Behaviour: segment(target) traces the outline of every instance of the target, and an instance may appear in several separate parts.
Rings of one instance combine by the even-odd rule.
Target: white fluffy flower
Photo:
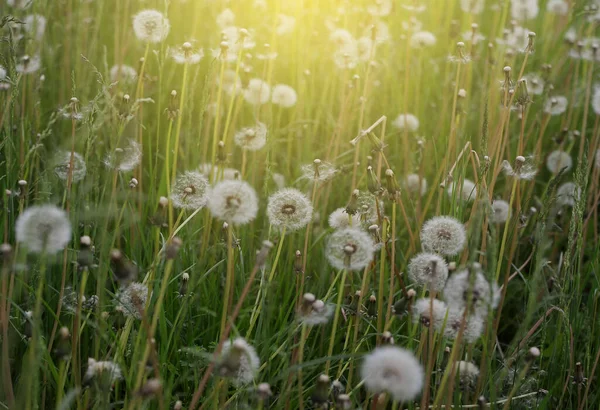
[[[234,140],[235,144],[245,150],[252,151],[257,151],[261,149],[265,146],[267,139],[267,128],[265,124],[261,122],[257,122],[255,126],[249,127],[245,127],[238,131],[234,135]]]
[[[500,199],[495,199],[491,205],[492,211],[489,217],[489,221],[492,223],[505,223],[511,215],[511,211],[510,206],[508,202]]]
[[[69,172],[71,169],[71,182],[78,182],[83,180],[87,173],[87,168],[83,156],[76,152],[71,153],[70,151],[60,151],[55,154],[53,161],[53,165],[54,173],[62,180],[67,181],[69,177]],[[70,161],[72,156],[72,162]]]
[[[178,176],[172,188],[171,199],[174,207],[189,210],[195,210],[203,207],[206,205],[210,188],[209,182],[205,176],[199,172],[193,171],[185,171],[184,173]]]
[[[559,115],[565,112],[567,108],[568,104],[568,99],[564,96],[555,96],[547,99],[544,106],[544,112],[550,115],[554,116]]]
[[[476,186],[474,182],[470,180],[465,178],[462,184],[458,184],[453,182],[448,186],[447,192],[450,198],[451,198],[455,195],[457,199],[463,202],[470,202],[476,199],[477,194],[477,190]]]
[[[483,11],[484,7],[484,0],[460,0],[460,6],[463,12],[474,14],[479,14]]]
[[[431,47],[436,44],[437,40],[434,34],[430,32],[426,31],[419,31],[415,33],[410,37],[410,46],[413,48],[420,48]]]
[[[160,43],[168,36],[170,29],[170,24],[168,19],[160,12],[156,10],[149,9],[147,10],[143,10],[137,13],[133,18],[133,27],[135,35],[139,40],[150,43]]]
[[[217,16],[216,21],[217,25],[222,29],[224,29],[231,26],[234,26],[235,22],[235,15],[233,11],[229,8],[226,8]]]
[[[387,16],[391,13],[393,4],[391,0],[372,0],[367,7],[367,12],[371,15],[377,17],[382,17]]]
[[[443,301],[437,299],[425,298],[421,298],[416,301],[412,307],[412,319],[414,323],[419,323],[427,327],[433,326],[436,329],[441,329],[446,318],[447,306]]]
[[[437,253],[444,255],[451,256],[458,254],[464,248],[466,241],[466,232],[463,224],[454,218],[449,216],[438,216],[432,218],[425,222],[422,228],[420,237],[422,244],[424,250]]]
[[[204,51],[201,49],[193,50],[191,43],[186,42],[180,47],[170,49],[170,54],[175,63],[183,65],[186,64],[193,65],[199,63],[204,56]]]
[[[292,16],[281,14],[280,13],[277,17],[278,22],[275,31],[278,36],[281,36],[290,33],[294,30],[296,23],[296,18]]]
[[[25,55],[19,59],[19,63],[16,64],[15,70],[19,73],[26,74],[30,74],[38,71],[41,67],[41,58],[38,54],[31,56]]]
[[[246,224],[255,219],[258,211],[258,199],[254,188],[244,181],[234,180],[225,180],[216,184],[209,195],[208,206],[213,216],[221,220],[238,225]]]
[[[136,282],[132,282],[126,287],[119,290],[115,296],[116,310],[122,313],[127,317],[131,317],[136,319],[141,320],[149,297],[149,290],[146,284]]]
[[[446,323],[444,329],[444,335],[448,338],[453,339],[457,339],[462,327],[462,340],[468,343],[473,343],[482,335],[484,328],[484,321],[482,315],[465,315],[464,308],[460,308],[455,306],[450,306],[447,313]]]
[[[98,381],[104,385],[104,382],[109,387],[115,382],[123,378],[120,367],[117,363],[110,361],[97,361],[92,358],[88,358],[88,366],[84,378],[84,383],[88,384],[94,381]]]
[[[405,189],[412,194],[423,196],[427,191],[427,182],[425,178],[420,176],[417,174],[410,174],[406,176],[404,184]]]
[[[251,383],[259,369],[260,365],[260,360],[255,349],[242,338],[237,338],[232,341],[229,340],[224,343],[222,351],[216,367],[216,371],[221,377],[225,377],[233,379],[233,383],[238,386]]]
[[[490,306],[494,310],[499,302],[500,295],[498,287],[495,283],[490,283],[478,268],[464,269],[456,272],[450,276],[443,291],[444,299],[448,305],[459,308],[469,307],[475,311],[485,313]]]
[[[142,155],[141,148],[138,142],[132,139],[130,139],[124,148],[117,148],[106,155],[103,162],[109,168],[123,172],[131,171],[140,163]]]
[[[285,228],[287,232],[295,231],[304,227],[312,220],[313,208],[312,204],[308,197],[297,189],[291,188],[284,188],[271,195],[268,200],[267,210],[267,214],[270,224],[276,227]]]
[[[24,27],[25,31],[34,37],[38,41],[43,38],[47,22],[46,17],[36,14],[32,14],[25,17],[24,23]]]
[[[572,158],[568,153],[561,150],[555,150],[549,154],[546,160],[546,165],[549,171],[554,174],[558,174],[564,167],[566,173],[572,168]]]
[[[544,82],[543,78],[536,74],[528,74],[523,77],[526,81],[527,89],[528,93],[535,95],[539,95],[543,94],[545,82]]]
[[[317,300],[314,295],[310,293],[306,293],[303,297],[303,301],[297,314],[297,320],[301,323],[310,326],[320,325],[328,323],[334,311],[334,305],[330,304],[327,304],[321,300]]]
[[[593,98],[592,96],[591,103],[592,107],[596,115],[600,115],[600,86],[596,86],[594,89]]]
[[[568,3],[564,0],[549,0],[546,5],[546,9],[548,12],[563,16],[567,15],[569,11],[569,3]]]
[[[128,65],[115,65],[111,67],[110,72],[110,77],[112,82],[118,82],[116,81],[122,82],[127,84],[133,83],[137,77],[137,73],[136,69]]]
[[[71,224],[65,211],[53,205],[42,205],[28,207],[16,220],[15,229],[17,242],[24,244],[29,252],[53,254],[63,249],[68,244],[71,239]]]
[[[360,219],[360,215],[357,213],[353,215],[349,215],[346,211],[346,207],[341,207],[332,212],[329,216],[328,221],[330,227],[336,229],[340,229],[350,227],[360,227],[361,222]]]
[[[411,132],[417,131],[419,127],[419,121],[417,117],[412,114],[407,113],[405,114],[401,114],[393,121],[393,125],[397,128],[401,130],[407,130]]]
[[[370,264],[373,259],[375,248],[372,237],[366,232],[357,228],[345,228],[334,231],[328,238],[326,248],[326,256],[330,264],[337,269],[346,269],[352,271],[356,271],[361,270]]]
[[[445,260],[438,255],[433,253],[424,252],[416,255],[411,259],[408,265],[408,273],[409,277],[412,282],[421,286],[428,286],[429,290],[437,292],[443,290],[445,284],[448,277],[448,266]]]
[[[424,374],[422,366],[413,354],[409,351],[392,345],[388,345],[377,348],[367,355],[365,357],[361,367],[361,377],[364,381],[365,388],[372,393],[380,393],[385,392],[390,394],[394,401],[403,402],[412,400],[419,395],[423,387]]]
[[[474,364],[470,362],[462,361],[458,361],[455,365],[461,389],[465,391],[472,391],[476,386],[479,375],[479,368]]]
[[[511,13],[512,19],[520,21],[535,19],[539,13],[539,7],[538,0],[511,0]]]
[[[297,101],[297,94],[295,90],[291,87],[287,85],[282,84],[274,85],[271,95],[271,100],[273,104],[278,105],[285,108],[289,108],[294,106]]]
[[[271,94],[271,88],[267,83],[262,80],[257,78],[252,78],[249,82],[247,86],[243,91],[243,95],[246,102],[253,105],[259,105],[267,103],[269,101]]]
[[[556,194],[556,201],[559,206],[567,206],[574,207],[576,202],[580,199],[581,195],[581,188],[572,182],[567,182],[558,187]]]

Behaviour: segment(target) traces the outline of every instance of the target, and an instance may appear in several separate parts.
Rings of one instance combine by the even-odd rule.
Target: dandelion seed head
[[[393,4],[391,0],[373,0],[368,4],[366,9],[369,14],[375,17],[383,17],[387,16],[391,13]]]
[[[426,194],[428,186],[427,181],[424,177],[422,177],[418,174],[410,174],[405,177],[404,185],[405,189],[412,194],[422,196]]]
[[[446,325],[444,329],[444,336],[453,340],[457,338],[462,328],[462,340],[468,343],[472,343],[481,337],[484,329],[484,321],[481,315],[465,315],[464,308],[460,308],[453,305],[448,308],[446,319]]]
[[[544,112],[552,116],[562,115],[566,110],[568,105],[568,99],[564,96],[554,96],[547,99],[544,106]]]
[[[105,156],[104,161],[105,166],[114,170],[124,172],[132,171],[141,161],[142,154],[140,146],[138,142],[132,139],[130,139],[124,148],[117,148]]]
[[[24,27],[25,31],[31,35],[35,40],[39,41],[43,38],[47,22],[46,18],[44,16],[37,14],[30,14],[25,17],[24,22]]]
[[[477,190],[476,186],[474,182],[470,180],[465,178],[462,183],[462,185],[455,182],[452,182],[447,189],[447,193],[451,199],[456,194],[457,199],[463,202],[470,202],[474,200],[477,196]]]
[[[267,125],[261,122],[257,122],[256,125],[249,127],[245,127],[238,131],[234,135],[234,140],[235,144],[245,150],[252,151],[257,151],[261,149],[266,145],[267,137]]]
[[[484,7],[484,0],[460,0],[460,6],[463,12],[474,14],[479,14],[483,11]]]
[[[511,211],[510,206],[508,202],[500,199],[497,199],[492,202],[491,207],[491,213],[489,217],[489,221],[496,224],[505,223],[511,215]]]
[[[235,15],[233,11],[229,8],[226,8],[217,16],[216,21],[217,25],[222,29],[228,28],[229,27],[234,26],[235,22]]]
[[[210,192],[208,200],[208,207],[214,217],[221,220],[238,225],[243,225],[248,223],[255,219],[258,211],[258,198],[256,192],[253,187],[246,182],[238,180],[225,180],[216,184]]]
[[[419,323],[427,328],[432,326],[436,329],[440,329],[444,322],[446,316],[447,306],[444,302],[438,299],[425,298],[421,298],[416,300],[412,307],[412,319],[413,323]]]
[[[459,308],[469,307],[476,312],[486,313],[488,308],[496,308],[499,302],[500,292],[495,282],[491,283],[486,278],[481,271],[479,267],[461,269],[450,276],[443,291],[444,299],[448,305]]]
[[[186,171],[177,177],[172,187],[172,190],[170,198],[174,207],[189,210],[195,210],[203,207],[206,205],[210,188],[209,182],[205,176],[199,172],[195,171]]]
[[[437,41],[437,39],[433,33],[426,31],[419,31],[415,33],[410,37],[410,46],[417,49],[422,48],[431,47],[435,45]]]
[[[423,252],[414,256],[410,261],[408,267],[408,274],[411,281],[420,286],[427,286],[429,290],[437,292],[443,290],[445,284],[448,277],[448,267],[446,261],[438,255],[433,253]]]
[[[28,207],[17,219],[15,226],[16,241],[25,245],[28,251],[39,254],[43,253],[52,254],[64,249],[66,245],[70,242],[72,233],[71,224],[65,211],[53,205],[38,205]]]
[[[570,207],[574,207],[576,203],[581,197],[581,188],[572,182],[567,182],[562,184],[557,188],[556,195],[556,202],[559,207],[567,206]]]
[[[52,162],[55,175],[62,180],[67,181],[69,177],[69,172],[71,175],[71,182],[78,182],[83,180],[87,172],[86,164],[83,156],[76,152],[60,151],[55,154]],[[73,154],[72,165],[71,162],[71,154]]]
[[[274,104],[284,108],[291,108],[296,104],[297,100],[297,94],[295,90],[291,86],[283,84],[278,84],[273,87],[271,95],[271,102]]]
[[[270,224],[281,229],[285,228],[287,232],[295,231],[305,227],[312,219],[313,211],[313,207],[311,202],[307,196],[298,190],[293,188],[284,188],[271,195],[268,200],[267,210],[267,214]]]
[[[543,94],[545,82],[541,76],[534,74],[528,74],[523,77],[526,81],[527,87],[528,92],[534,95],[539,95]]]
[[[569,3],[568,3],[564,0],[549,0],[546,5],[546,10],[551,13],[558,15],[563,16],[567,15],[569,11]]]
[[[412,114],[407,113],[398,115],[393,122],[393,125],[400,130],[407,130],[410,132],[414,132],[418,130],[419,126],[419,121],[417,117]]]
[[[247,86],[243,91],[243,96],[246,102],[252,105],[261,105],[266,103],[269,101],[271,94],[271,88],[267,83],[262,80],[257,78],[252,78],[249,82]]]
[[[539,7],[538,0],[512,0],[510,4],[511,6],[511,18],[518,21],[522,21],[534,19],[538,16],[539,12]]]
[[[183,65],[183,64],[187,64],[192,65],[197,64],[201,61],[204,56],[204,51],[201,49],[196,50],[192,50],[192,46],[190,42],[185,42],[181,47],[175,48],[170,49],[170,54],[175,63]]]
[[[300,167],[301,175],[301,179],[307,180],[320,183],[326,182],[332,179],[340,171],[333,164],[319,160],[318,159],[319,163],[313,161],[313,164],[305,164]]]
[[[555,150],[549,154],[546,160],[546,165],[549,171],[554,174],[558,174],[563,168],[567,173],[571,169],[573,164],[571,156],[568,153],[561,150]]]
[[[454,218],[449,216],[438,216],[430,219],[424,223],[420,235],[423,248],[425,251],[437,253],[442,255],[451,256],[458,254],[463,249],[466,242],[466,232],[463,224]]]
[[[375,348],[372,352],[365,356],[360,370],[364,385],[367,390],[372,393],[380,393],[385,392],[390,394],[394,401],[403,402],[412,400],[418,396],[423,387],[424,372],[422,366],[412,353],[402,348],[391,345],[388,345]]]
[[[41,57],[37,54],[32,56],[26,55],[22,56],[19,61],[16,65],[15,70],[19,73],[26,74],[30,74],[38,71],[41,67]]]
[[[336,229],[341,229],[349,227],[360,227],[361,223],[360,216],[359,214],[349,215],[346,211],[345,207],[341,207],[332,212],[329,216],[328,221],[330,227]]]
[[[127,317],[131,317],[136,319],[141,320],[149,296],[148,294],[149,290],[146,284],[136,282],[132,282],[127,286],[119,290],[115,296],[116,310],[120,312]]]
[[[217,364],[217,371],[220,376],[230,378],[236,386],[246,385],[252,382],[260,366],[260,360],[254,347],[252,346],[242,338],[237,338],[232,341],[228,340],[224,343],[220,358]]]
[[[345,228],[334,231],[329,237],[326,246],[326,256],[331,266],[337,269],[346,269],[352,271],[356,271],[361,270],[371,263],[373,259],[375,248],[372,238],[368,233],[358,228]]]
[[[92,358],[88,358],[88,366],[84,378],[84,382],[89,383],[94,380],[97,381],[102,385],[110,386],[117,381],[123,378],[120,367],[117,363],[110,361],[97,361]]]
[[[473,391],[476,387],[479,375],[479,368],[474,364],[470,362],[464,361],[458,361],[455,366],[456,366],[456,370],[459,377],[459,382],[460,386],[463,391]]]
[[[169,21],[161,12],[151,9],[143,10],[137,13],[133,18],[133,27],[135,36],[141,41],[151,43],[159,43],[166,39],[170,30],[170,25]]]

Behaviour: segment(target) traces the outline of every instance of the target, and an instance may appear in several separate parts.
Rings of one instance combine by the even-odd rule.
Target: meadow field
[[[584,410],[600,408],[600,241],[599,237],[600,169],[600,0],[0,0],[0,410],[233,409],[535,409]]]

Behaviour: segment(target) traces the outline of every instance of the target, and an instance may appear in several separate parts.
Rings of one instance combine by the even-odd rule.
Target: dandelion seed
[[[418,396],[423,387],[424,372],[422,366],[411,352],[399,347],[387,345],[377,348],[367,355],[365,357],[361,367],[361,377],[364,381],[365,388],[370,392],[378,394],[384,392],[390,393],[394,401],[403,402],[412,400]]]
[[[115,65],[111,67],[110,72],[110,77],[112,82],[118,82],[116,81],[122,82],[126,84],[130,84],[134,83],[137,78],[137,73],[136,69],[128,65],[121,64],[123,65]]]
[[[25,31],[31,35],[35,40],[39,41],[43,38],[47,22],[46,17],[36,14],[32,14],[26,16],[24,20],[24,27]]]
[[[126,287],[120,289],[115,296],[116,310],[124,314],[125,316],[141,320],[144,313],[149,295],[149,289],[145,284],[137,282],[132,282]]]
[[[204,53],[202,49],[194,50],[191,43],[186,42],[180,47],[175,49],[171,49],[170,52],[172,59],[178,64],[186,64],[193,65],[199,63],[203,57]]]
[[[18,9],[26,9],[28,8],[33,4],[34,0],[6,0],[7,5],[10,7],[14,7]]]
[[[410,132],[416,132],[419,127],[419,121],[417,117],[412,114],[401,114],[393,121],[393,125],[397,128],[401,130],[407,130]]]
[[[508,202],[500,199],[497,199],[492,202],[491,207],[491,213],[489,217],[489,222],[497,224],[504,223],[508,220],[511,215],[511,211],[510,206]]]
[[[336,229],[341,229],[349,227],[359,227],[361,223],[360,216],[359,214],[349,215],[346,211],[346,207],[341,207],[332,212],[329,216],[328,221],[330,227]]]
[[[33,73],[37,71],[41,68],[41,59],[39,55],[30,56],[26,55],[21,57],[15,68],[15,70],[19,73],[25,74],[29,74]]]
[[[560,115],[564,113],[567,109],[568,101],[566,97],[562,96],[554,96],[546,100],[544,107],[544,112],[552,116]]]
[[[444,328],[444,336],[453,340],[457,338],[462,328],[462,340],[468,343],[472,343],[481,337],[484,329],[484,322],[481,315],[465,315],[464,309],[453,305],[454,306],[449,306],[446,316],[446,325]]]
[[[411,37],[409,42],[411,47],[416,49],[430,47],[434,46],[436,44],[437,40],[434,34],[430,32],[426,31],[421,31],[414,33]]]
[[[221,220],[238,225],[243,225],[248,223],[255,219],[258,211],[258,199],[255,190],[247,182],[236,180],[225,180],[216,184],[210,193],[208,200],[208,207],[214,217]]]
[[[510,4],[511,6],[511,15],[512,19],[520,21],[535,19],[539,13],[539,7],[538,0],[512,0]]]
[[[464,226],[459,221],[452,217],[448,216],[438,216],[430,219],[424,223],[420,234],[422,245],[424,250],[430,252],[434,252],[442,255],[451,256],[458,254],[463,249],[466,242],[466,232]]]
[[[296,231],[306,226],[312,219],[313,211],[313,207],[308,197],[296,189],[292,188],[284,188],[271,195],[268,200],[267,214],[270,224],[279,228],[285,228],[287,232]]]
[[[233,11],[229,8],[226,8],[217,16],[216,21],[217,25],[222,29],[228,28],[229,27],[234,26],[235,20],[235,15]]]
[[[468,307],[477,312],[487,313],[488,306],[494,309],[498,306],[500,295],[498,287],[495,283],[490,283],[479,269],[481,268],[476,266],[473,268],[469,268],[458,271],[452,274],[449,278],[443,291],[444,299],[448,305],[458,308],[463,308]]]
[[[52,162],[54,172],[59,179],[66,181],[69,179],[69,174],[71,174],[71,182],[77,182],[83,180],[86,175],[87,171],[85,160],[79,153],[75,152],[72,153],[68,151],[60,151],[56,153]],[[72,166],[71,163],[71,155],[72,157]]]
[[[209,183],[206,177],[200,173],[195,171],[187,171],[178,176],[173,186],[170,198],[174,207],[189,210],[195,210],[203,207],[206,205],[210,188]]]
[[[446,262],[443,258],[436,254],[424,252],[416,255],[410,260],[408,267],[408,274],[411,281],[416,284],[422,286],[428,286],[429,290],[437,292],[443,290],[445,284],[448,277],[448,267]]]
[[[529,74],[524,76],[524,78],[527,82],[527,89],[531,94],[538,95],[542,95],[544,91],[544,87],[545,83],[543,79],[539,76],[535,74]]]
[[[249,81],[247,87],[243,90],[243,94],[245,101],[252,105],[261,105],[266,103],[269,101],[271,94],[271,88],[267,83],[262,80],[257,78],[254,78]]]
[[[442,301],[437,299],[421,298],[416,300],[412,307],[412,319],[413,323],[419,323],[426,327],[432,327],[436,329],[441,329],[446,317],[447,305]]]
[[[470,62],[471,61],[471,57],[465,53],[465,49],[464,51],[465,46],[463,42],[458,42],[457,45],[457,54],[455,55],[451,55],[448,57],[448,61],[452,63],[461,64],[466,64]]]
[[[216,367],[217,372],[221,377],[225,377],[233,379],[233,383],[237,386],[245,385],[252,382],[260,366],[260,360],[255,349],[242,338],[238,338],[232,341],[229,340],[224,343],[222,351]]]
[[[356,228],[345,228],[337,230],[330,235],[327,241],[326,250],[326,256],[331,266],[337,269],[346,269],[352,271],[356,271],[361,270],[370,264],[373,260],[375,248],[371,236],[363,230]]]
[[[124,148],[117,148],[112,152],[107,154],[104,159],[105,166],[117,171],[124,172],[132,171],[140,163],[142,154],[140,146],[138,142],[134,140],[129,140],[127,144]]]
[[[238,131],[234,135],[234,140],[235,144],[245,150],[252,151],[257,151],[261,149],[265,146],[267,138],[267,128],[265,124],[261,122],[257,122],[255,126],[249,127],[245,127]]]
[[[426,194],[428,188],[426,179],[417,174],[410,174],[405,177],[404,186],[407,191],[414,195],[418,195],[422,196]]]
[[[476,388],[477,382],[479,375],[479,371],[478,367],[474,364],[470,362],[462,361],[458,361],[455,365],[461,390],[469,392],[474,390]]]
[[[365,225],[370,225],[378,223],[380,217],[383,218],[383,203],[376,197],[370,193],[366,192],[363,192],[358,195],[357,202],[358,208],[358,212],[361,216],[361,219]]]
[[[281,14],[277,15],[277,25],[275,31],[278,36],[282,36],[290,33],[294,30],[296,23],[296,18],[292,16]]]
[[[300,169],[301,173],[300,179],[308,180],[312,182],[323,183],[328,181],[332,179],[337,174],[339,170],[332,164],[327,162],[322,161],[319,159],[315,159],[312,164],[306,164],[302,165]]]
[[[458,199],[463,202],[470,202],[474,200],[477,196],[477,190],[476,186],[474,182],[470,180],[465,178],[462,183],[462,185],[459,189],[454,182],[450,184],[447,190],[447,193],[450,198],[453,198],[455,194]]]
[[[317,300],[314,295],[310,293],[306,293],[303,298],[299,311],[297,313],[297,319],[299,322],[308,326],[314,326],[328,323],[334,312],[334,305],[330,304],[327,304],[321,300]]]
[[[561,207],[565,206],[574,207],[576,203],[581,197],[581,188],[572,182],[566,182],[559,186],[556,192],[556,201],[558,206]]]
[[[168,19],[160,12],[156,10],[149,9],[138,12],[133,18],[133,27],[135,35],[141,41],[149,43],[159,43],[166,39],[170,30],[170,24]]]
[[[72,233],[71,224],[65,211],[53,205],[37,205],[28,207],[16,220],[15,228],[16,238],[17,242],[24,244],[29,252],[41,254],[54,254],[63,249],[70,242]]]
[[[549,154],[546,160],[546,165],[549,171],[554,174],[558,174],[562,170],[568,172],[572,167],[572,159],[570,155],[566,152],[559,150],[555,150]]]
[[[512,177],[522,180],[532,180],[537,173],[537,169],[533,161],[532,157],[527,158],[520,156],[518,156],[515,161],[514,169],[509,162],[505,160],[502,163],[503,170],[506,175]]]
[[[87,385],[91,384],[92,382],[102,390],[109,388],[116,382],[123,378],[121,370],[119,365],[111,361],[97,361],[92,358],[88,358],[88,366],[83,379],[84,384]]]
[[[274,85],[271,95],[271,102],[276,105],[280,106],[284,108],[288,108],[292,107],[296,104],[297,100],[297,94],[295,90],[291,87],[287,85],[282,84]]]

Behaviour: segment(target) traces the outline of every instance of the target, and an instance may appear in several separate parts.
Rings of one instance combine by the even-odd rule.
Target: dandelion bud
[[[124,94],[123,96],[123,100],[126,104],[129,103],[130,99],[130,95],[128,94]]]
[[[221,49],[223,52],[227,52],[226,51],[229,47],[229,43],[226,41],[222,41],[220,44]]]
[[[23,335],[28,339],[32,337],[33,333],[33,312],[31,311],[25,311],[23,319],[24,319],[23,328]]]
[[[136,188],[139,182],[136,178],[131,178],[129,185],[129,187],[133,189]]]
[[[457,94],[459,98],[466,98],[467,93],[466,90],[461,88],[461,90],[460,88]]]
[[[20,180],[19,179],[18,184],[21,187],[25,187],[27,185],[27,181],[25,180]]]
[[[69,331],[67,327],[61,327],[58,332],[58,340],[55,349],[53,350],[55,357],[59,360],[67,360],[69,356],[71,351],[70,344],[70,335]]]
[[[481,395],[479,397],[477,401],[478,407],[480,409],[486,409],[488,408],[487,403],[485,396]]]
[[[345,392],[345,387],[340,381],[340,380],[335,379],[331,384],[331,392],[334,399],[334,400],[338,400],[339,395]]]
[[[182,401],[178,400],[177,402],[176,400],[175,406],[174,404],[173,410],[181,410],[183,409],[183,405]]]
[[[4,243],[0,245],[0,258],[1,258],[3,262],[9,262],[12,258],[13,251],[11,245],[7,243]]]
[[[528,354],[528,360],[530,360],[532,361],[536,359],[540,356],[541,353],[538,347],[533,347],[529,349]]]
[[[91,244],[91,239],[88,235],[80,237],[80,249],[77,260],[77,265],[81,268],[89,268],[93,263],[93,250]]]
[[[373,195],[377,195],[380,191],[381,187],[380,183],[371,166],[368,166],[367,169],[368,176],[367,177],[367,185],[368,189]]]
[[[376,317],[377,315],[377,300],[376,296],[373,294],[369,297],[367,305],[367,311],[368,315],[372,317]]]
[[[338,408],[344,410],[350,409],[352,408],[352,404],[349,395],[345,394],[340,394],[336,399],[336,408]]]
[[[525,49],[525,51],[526,53],[530,53],[534,51],[534,45],[536,34],[535,32],[529,32],[528,37],[528,43]]]
[[[295,254],[294,267],[294,271],[297,273],[302,273],[303,271],[303,266],[302,255],[300,251],[301,250],[296,250]]]
[[[400,192],[400,188],[395,178],[394,173],[391,169],[387,169],[385,173],[386,177],[388,195],[394,200],[397,198]]]
[[[392,308],[392,313],[399,317],[401,317],[405,314],[408,307],[410,303],[411,298],[409,297],[404,298],[404,297],[395,302],[395,303]]]
[[[257,267],[261,268],[265,265],[269,251],[274,247],[273,243],[267,240],[263,241],[263,242],[261,250],[258,252],[255,263]]]
[[[174,237],[167,245],[165,249],[165,256],[167,260],[175,259],[179,250],[182,245],[182,240],[178,237]]]
[[[267,399],[273,395],[270,385],[267,383],[260,383],[257,387],[257,395],[260,401],[266,401]]]
[[[358,201],[359,193],[360,193],[358,189],[355,189],[352,194],[351,198],[345,209],[347,214],[351,215],[355,215],[358,211]]]
[[[161,208],[163,208],[167,207],[169,201],[167,197],[161,196],[159,199],[158,203]]]
[[[219,141],[218,146],[217,160],[222,163],[226,161],[225,143],[223,141]]]
[[[123,255],[119,249],[113,249],[110,253],[110,258],[113,271],[117,281],[124,286],[134,280],[137,275],[137,267],[132,263],[126,259]]]
[[[189,274],[186,272],[184,272],[181,277],[181,279],[179,291],[179,296],[182,297],[186,295],[188,290],[189,278]]]
[[[381,343],[385,345],[392,345],[396,342],[395,341],[391,332],[388,331],[384,331],[381,337]]]
[[[314,294],[310,293],[306,293],[303,295],[301,307],[302,314],[308,314],[312,310],[312,306],[315,301],[316,301],[316,297]]]
[[[586,382],[587,380],[584,375],[583,368],[581,362],[577,362],[575,365],[575,375],[573,376],[573,380],[575,384],[582,384]]]
[[[457,266],[455,261],[453,261],[448,263],[448,269],[449,271],[453,271],[457,269],[456,268]]]
[[[319,407],[319,406],[324,404],[328,402],[329,391],[330,383],[330,377],[324,374],[321,374],[317,379],[315,389],[311,397],[313,402]]]
[[[162,391],[162,381],[157,378],[153,378],[146,381],[146,382],[137,393],[140,396],[144,398],[148,398],[156,396]]]

